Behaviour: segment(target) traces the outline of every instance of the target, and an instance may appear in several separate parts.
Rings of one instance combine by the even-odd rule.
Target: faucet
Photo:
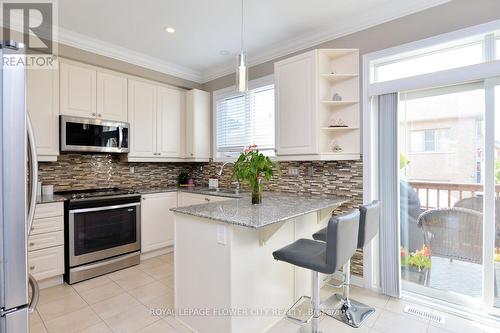
[[[224,162],[221,167],[218,173],[218,176],[220,176],[224,173],[223,172],[224,167],[228,164],[233,164],[234,166],[234,162],[228,161],[229,162]]]
[[[222,177],[224,167],[228,164],[233,164],[234,166],[234,162],[228,161],[229,162],[224,162],[221,167],[218,173],[219,178],[221,175]],[[237,194],[239,194],[240,190],[240,184],[237,180],[237,182],[230,183],[233,185],[236,185],[235,192]]]

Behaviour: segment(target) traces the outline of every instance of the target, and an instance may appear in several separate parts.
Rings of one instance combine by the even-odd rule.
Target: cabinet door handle
[[[29,246],[33,246],[36,244],[33,242],[31,242],[30,241]]]
[[[92,116],[96,116],[96,113],[92,113]]]
[[[35,266],[30,266],[30,270],[34,270],[35,268]]]
[[[102,117],[102,114],[98,114],[98,117]]]
[[[209,202],[212,201],[208,198],[205,198],[204,197],[205,201]]]

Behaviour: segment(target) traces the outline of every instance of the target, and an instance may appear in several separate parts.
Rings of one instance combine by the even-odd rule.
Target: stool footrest
[[[363,322],[367,320],[375,311],[374,308],[352,299],[344,299],[340,294],[335,294],[323,302],[320,310],[325,314],[342,322],[352,327],[357,328],[361,326]]]
[[[313,309],[312,305],[311,298],[307,296],[301,296],[292,306],[291,308],[287,310],[286,314],[287,318],[299,323],[304,324],[309,323],[313,317]]]

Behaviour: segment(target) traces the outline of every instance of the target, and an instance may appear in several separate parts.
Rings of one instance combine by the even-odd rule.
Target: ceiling
[[[89,51],[129,62],[162,72],[202,83],[232,72],[235,65],[235,55],[240,51],[240,0],[92,0],[78,1],[72,0],[58,0],[59,33],[60,42]],[[297,50],[431,7],[449,1],[442,0],[245,0],[244,5],[244,31],[245,46],[251,64],[261,63]],[[165,28],[172,26],[177,31],[173,34],[166,33]]]

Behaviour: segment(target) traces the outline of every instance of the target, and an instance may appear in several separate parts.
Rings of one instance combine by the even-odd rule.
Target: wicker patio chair
[[[454,207],[466,208],[474,210],[483,213],[483,196],[476,196],[474,197],[465,198],[460,200],[455,203]],[[495,201],[495,246],[500,249],[500,199],[496,198]]]
[[[429,249],[429,253],[431,257],[440,257],[452,260],[458,260],[478,264],[482,264],[482,257],[483,231],[482,214],[474,210],[463,208],[441,208],[426,211],[419,216],[418,225],[422,228],[424,235],[424,243]],[[432,267],[426,273],[425,284],[429,285]]]

